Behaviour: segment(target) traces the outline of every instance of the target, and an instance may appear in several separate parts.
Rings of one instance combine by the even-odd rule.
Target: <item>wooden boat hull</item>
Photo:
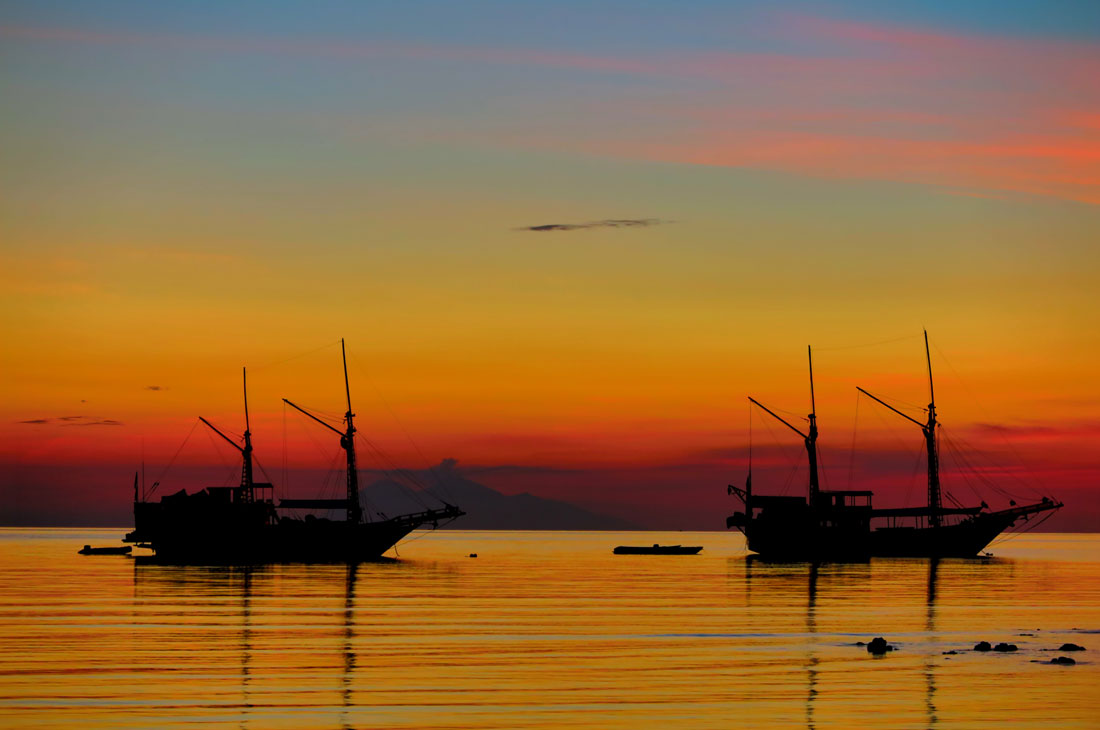
[[[651,546],[618,546],[614,548],[613,553],[619,555],[693,555],[698,553],[702,550],[702,546],[666,546],[655,545]]]
[[[746,520],[742,512],[727,519],[727,527],[738,527],[746,534],[748,550],[767,558],[800,561],[837,560],[859,560],[875,557],[909,557],[930,558],[951,557],[974,558],[999,535],[1021,518],[1035,513],[1061,508],[1061,503],[1047,502],[996,512],[983,512],[956,523],[933,527],[881,527],[873,530],[864,522],[834,524],[821,520],[809,509],[792,511],[769,519],[762,517]]]
[[[85,555],[126,555],[130,554],[132,550],[132,546],[106,547],[93,547],[86,545],[77,553]]]
[[[198,501],[196,509],[187,509],[185,499],[174,503],[137,503],[135,513],[137,528],[126,536],[125,541],[152,547],[159,561],[182,564],[250,564],[292,562],[350,562],[377,559],[419,526],[436,524],[465,514],[453,506],[379,521],[355,523],[322,519],[282,519],[274,523],[246,517],[264,514],[261,509],[227,510],[219,512]]]

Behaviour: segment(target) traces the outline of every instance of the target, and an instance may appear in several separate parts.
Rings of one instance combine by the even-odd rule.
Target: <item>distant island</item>
[[[623,519],[586,510],[566,502],[538,497],[527,493],[507,495],[468,478],[456,467],[454,460],[445,460],[430,471],[416,471],[415,476],[432,492],[428,495],[387,478],[376,480],[360,490],[361,502],[372,517],[413,512],[423,508],[421,502],[438,507],[437,497],[459,505],[468,514],[447,526],[454,529],[577,530],[639,530],[644,528]]]

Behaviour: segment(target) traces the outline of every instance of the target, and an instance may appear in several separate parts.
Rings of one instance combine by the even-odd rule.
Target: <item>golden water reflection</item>
[[[163,566],[122,558],[83,558],[74,549],[106,536],[74,531],[31,535],[0,533],[0,726],[180,727],[207,724],[254,728],[449,727],[729,727],[961,727],[994,722],[1093,728],[1100,713],[1092,637],[1100,625],[1100,541],[1088,542],[1094,559],[890,560],[820,565],[772,563],[747,556],[732,536],[719,533],[645,535],[644,540],[705,545],[696,557],[612,556],[610,547],[640,539],[628,533],[438,533],[402,547],[402,560],[356,565],[278,565],[247,568]],[[1089,646],[1073,668],[1042,665],[1065,640]],[[1016,654],[978,654],[968,650],[979,640],[1016,642]],[[882,635],[899,650],[874,658],[856,643]],[[1049,556],[1048,536],[1035,536],[1037,556]]]

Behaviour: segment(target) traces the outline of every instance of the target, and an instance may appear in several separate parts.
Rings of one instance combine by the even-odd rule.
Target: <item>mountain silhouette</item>
[[[428,507],[439,507],[442,500],[461,507],[467,514],[448,526],[457,529],[570,530],[638,530],[639,526],[619,518],[589,511],[566,502],[538,497],[527,493],[507,495],[465,477],[450,458],[430,471],[419,471],[412,473],[417,483],[424,485],[423,489],[415,489],[390,478],[380,478],[360,490],[361,502],[373,518],[420,511]]]

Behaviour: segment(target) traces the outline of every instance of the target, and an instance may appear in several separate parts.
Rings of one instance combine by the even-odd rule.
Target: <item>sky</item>
[[[922,330],[928,329],[945,453],[945,488],[963,502],[994,501],[961,473],[964,462],[1020,497],[1051,494],[1068,504],[1045,528],[1093,531],[1100,522],[1100,388],[1095,375],[1100,346],[1100,5],[1093,2],[931,2],[684,3],[565,2],[0,3],[0,523],[125,524],[134,470],[141,465],[169,491],[236,479],[233,450],[194,428],[199,414],[237,435],[242,431],[241,366],[248,366],[250,417],[258,458],[280,490],[297,495],[340,455],[328,432],[282,406],[283,396],[337,417],[343,411],[339,340],[346,339],[352,392],[361,431],[379,450],[363,454],[365,469],[421,469],[448,459],[497,490],[563,499],[655,527],[721,529],[734,504],[724,486],[744,481],[751,441],[757,491],[804,488],[799,438],[747,405],[749,394],[795,420],[809,412],[806,347],[812,346],[825,485],[875,488],[878,506],[920,503],[920,430],[856,394],[857,384],[920,416],[929,396]]]

